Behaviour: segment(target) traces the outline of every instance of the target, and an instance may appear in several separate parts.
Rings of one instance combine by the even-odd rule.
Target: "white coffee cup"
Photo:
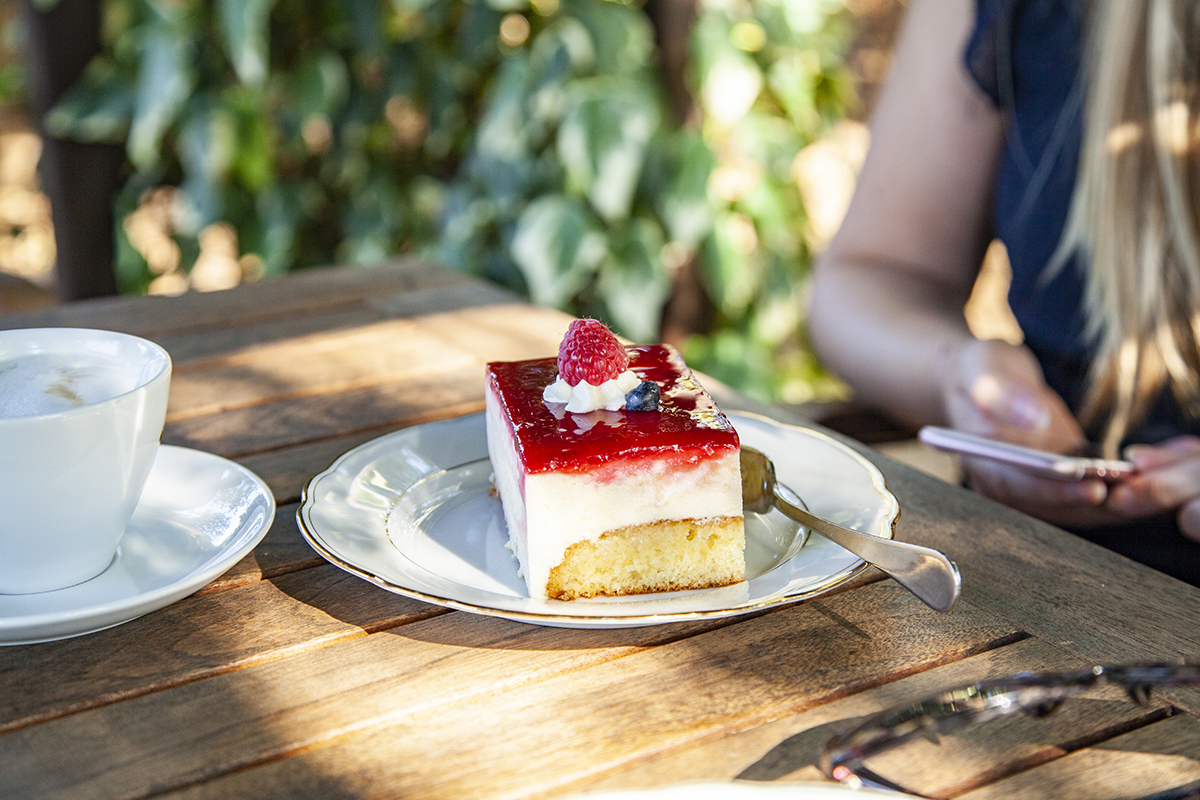
[[[0,594],[21,594],[57,590],[89,580],[104,571],[112,560],[139,499],[158,448],[165,417],[171,370],[170,356],[159,345],[131,335],[90,329],[47,328],[0,331]]]

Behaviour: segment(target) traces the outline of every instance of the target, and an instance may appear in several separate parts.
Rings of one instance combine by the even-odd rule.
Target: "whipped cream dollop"
[[[626,370],[620,375],[597,386],[582,381],[573,387],[560,377],[552,384],[546,387],[543,393],[543,400],[548,403],[566,403],[566,412],[581,413],[599,410],[617,411],[624,407],[626,394],[642,382],[631,370]]]

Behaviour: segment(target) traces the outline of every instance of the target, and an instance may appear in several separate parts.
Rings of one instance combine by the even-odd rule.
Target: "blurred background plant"
[[[44,121],[49,134],[78,141],[124,143],[129,172],[116,203],[117,269],[121,291],[161,293],[218,289],[327,263],[372,265],[402,253],[431,258],[508,286],[537,303],[600,318],[634,341],[675,341],[693,366],[760,398],[798,402],[836,397],[842,387],[821,371],[805,344],[803,318],[810,260],[840,219],[866,142],[861,126],[844,122],[859,112],[855,78],[845,56],[856,28],[843,0],[644,0],[102,0],[102,52]],[[0,64],[0,94],[19,98],[20,78]]]

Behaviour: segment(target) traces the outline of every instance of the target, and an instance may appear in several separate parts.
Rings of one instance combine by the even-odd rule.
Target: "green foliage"
[[[806,213],[792,169],[800,151],[827,132],[853,102],[852,83],[842,55],[849,38],[849,23],[840,0],[756,0],[706,6],[693,35],[692,61],[695,84],[705,112],[704,140],[721,161],[710,183],[713,223],[703,242],[701,263],[706,289],[719,311],[714,335],[693,339],[686,352],[690,364],[750,393],[769,398],[801,400],[827,396],[838,391],[836,382],[822,373],[806,345],[803,333],[804,293],[812,257],[804,236]]]
[[[21,10],[15,2],[7,5],[0,4],[0,104],[15,104],[25,100],[25,70],[22,56],[24,31],[21,21]]]
[[[105,0],[105,49],[45,121],[52,133],[88,141],[124,142],[133,171],[117,204],[123,218],[151,188],[167,185],[180,189],[173,230],[185,272],[196,258],[201,231],[222,220],[234,227],[241,252],[256,255],[265,275],[331,262],[370,264],[400,252],[417,252],[525,292],[533,301],[604,319],[635,341],[656,340],[677,265],[694,259],[717,315],[716,330],[687,344],[693,365],[764,397],[794,396],[821,379],[801,340],[803,288],[810,258],[804,238],[805,210],[790,170],[797,153],[844,113],[851,94],[840,54],[849,37],[840,0],[701,0],[693,36],[688,81],[703,112],[703,125],[680,124],[666,104],[652,25],[639,3],[608,0],[152,0]],[[119,225],[118,262],[123,289],[144,291],[156,274]]]

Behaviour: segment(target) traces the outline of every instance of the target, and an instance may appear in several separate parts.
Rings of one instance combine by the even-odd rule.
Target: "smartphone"
[[[1040,475],[1066,480],[1078,480],[1086,478],[1098,478],[1108,481],[1116,481],[1133,474],[1136,467],[1128,461],[1058,454],[977,436],[950,429],[933,426],[925,426],[919,430],[918,436],[921,441],[943,451],[958,453],[967,456],[988,458],[1007,463]]]

